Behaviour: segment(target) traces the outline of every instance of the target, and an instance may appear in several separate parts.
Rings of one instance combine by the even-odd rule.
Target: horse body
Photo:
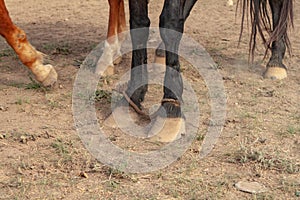
[[[43,57],[42,53],[38,52],[28,41],[26,37],[26,33],[21,29],[15,25],[13,23],[10,17],[5,5],[4,0],[0,0],[0,35],[4,37],[9,45],[13,48],[24,65],[26,65],[32,72],[35,76],[35,78],[45,86],[50,86],[54,84],[57,80],[57,74],[53,66],[49,65],[43,65]]]

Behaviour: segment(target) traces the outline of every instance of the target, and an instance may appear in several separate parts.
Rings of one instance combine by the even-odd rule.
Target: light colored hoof
[[[115,74],[115,65],[117,65],[122,61],[122,57],[121,56],[119,57],[110,64],[105,64],[101,63],[103,62],[101,59],[97,65],[96,72],[99,76],[104,77],[111,76]],[[105,69],[102,67],[106,65],[107,66]]]
[[[286,69],[279,67],[268,67],[264,73],[264,78],[266,78],[274,80],[279,80],[283,79],[287,77],[287,73]]]
[[[112,64],[116,65],[120,64],[122,60],[122,56],[120,56],[112,62],[114,63]]]
[[[112,113],[105,119],[105,121],[103,123],[104,126],[112,128],[117,128],[118,127],[116,122]]]
[[[104,75],[102,76],[110,76],[115,74],[114,67],[115,66],[109,65],[104,72]]]
[[[49,71],[49,72],[47,76],[42,80],[39,81],[41,82],[43,86],[48,87],[53,86],[57,81],[58,76],[56,71],[53,66],[48,64],[49,65],[44,65],[45,68],[51,68],[46,71],[50,70]],[[39,80],[38,77],[37,80]]]
[[[104,122],[104,128],[106,127],[120,130],[121,131],[127,135],[130,135],[136,137],[145,139],[146,137],[147,139],[147,129],[146,124],[148,124],[149,120],[135,112],[131,107],[124,106],[120,106],[116,108],[115,108],[113,112]]]
[[[102,77],[111,76],[115,74],[114,70],[114,66],[112,63],[110,66],[109,64],[105,70],[104,70],[100,68],[97,68],[96,71],[97,74]]]
[[[104,126],[112,128],[130,128],[131,125],[139,120],[139,116],[132,108],[125,106],[117,106],[113,111],[105,120],[103,124],[104,124]]]
[[[161,65],[166,65],[166,60],[165,56],[161,57],[162,56],[155,56],[154,63]]]
[[[150,72],[159,73],[164,73],[166,70],[166,62],[165,64],[166,60],[165,57],[155,56],[154,62],[149,69]]]
[[[168,143],[176,140],[180,138],[181,138],[181,136],[185,135],[185,120],[182,118],[163,118],[158,116],[151,129],[148,133],[149,141],[153,142],[157,142]]]

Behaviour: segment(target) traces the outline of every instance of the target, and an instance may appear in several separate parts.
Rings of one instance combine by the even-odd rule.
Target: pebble
[[[238,190],[249,193],[254,194],[262,193],[267,191],[266,187],[263,185],[257,182],[247,182],[241,181],[237,183],[236,182],[235,186]]]
[[[26,136],[21,136],[20,138],[20,142],[24,144],[26,144],[28,139]]]
[[[0,111],[7,111],[7,107],[1,106],[0,107]]]
[[[84,178],[88,178],[88,175],[84,172],[80,172],[80,176]]]
[[[234,2],[233,4],[233,0],[228,0],[227,3],[227,5],[232,6],[233,6]]]

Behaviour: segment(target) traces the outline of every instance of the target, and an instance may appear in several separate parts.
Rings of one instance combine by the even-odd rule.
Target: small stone
[[[80,172],[80,176],[84,178],[88,178],[88,175],[84,172]]]
[[[27,137],[23,135],[23,136],[20,137],[20,142],[24,144],[28,143],[27,142],[28,137],[27,139]]]
[[[6,137],[2,134],[0,134],[0,139],[4,139]]]
[[[263,185],[257,182],[247,182],[241,181],[237,183],[236,182],[235,186],[238,190],[249,193],[254,194],[262,193],[267,191],[266,187]]]
[[[1,106],[0,107],[0,111],[7,111],[7,107]]]
[[[234,2],[233,4],[233,0],[228,0],[227,3],[228,6],[233,6]]]
[[[60,84],[59,87],[61,89],[63,89],[63,85]]]
[[[22,170],[19,166],[18,169],[19,170],[17,170],[19,174],[21,174],[22,176],[23,172]]]

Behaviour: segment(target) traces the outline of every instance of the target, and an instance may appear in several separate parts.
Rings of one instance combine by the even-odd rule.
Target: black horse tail
[[[272,16],[269,10],[270,10],[268,6],[270,1],[277,1],[275,0],[239,0],[238,6],[240,6],[242,10],[242,19],[240,37],[239,42],[241,39],[244,25],[245,17],[248,23],[248,12],[250,12],[251,28],[251,32],[249,46],[249,59],[251,56],[253,61],[255,51],[257,34],[259,34],[261,38],[266,49],[265,56],[266,56],[268,52],[271,48],[273,42],[279,40],[277,39],[283,38],[283,41],[287,48],[290,55],[291,55],[291,44],[288,35],[288,28],[293,27],[293,0],[276,0],[278,1],[282,1],[282,7],[280,8],[281,12],[280,13],[278,25],[275,27],[272,26],[271,19]],[[267,38],[266,36],[265,32],[267,34]]]

